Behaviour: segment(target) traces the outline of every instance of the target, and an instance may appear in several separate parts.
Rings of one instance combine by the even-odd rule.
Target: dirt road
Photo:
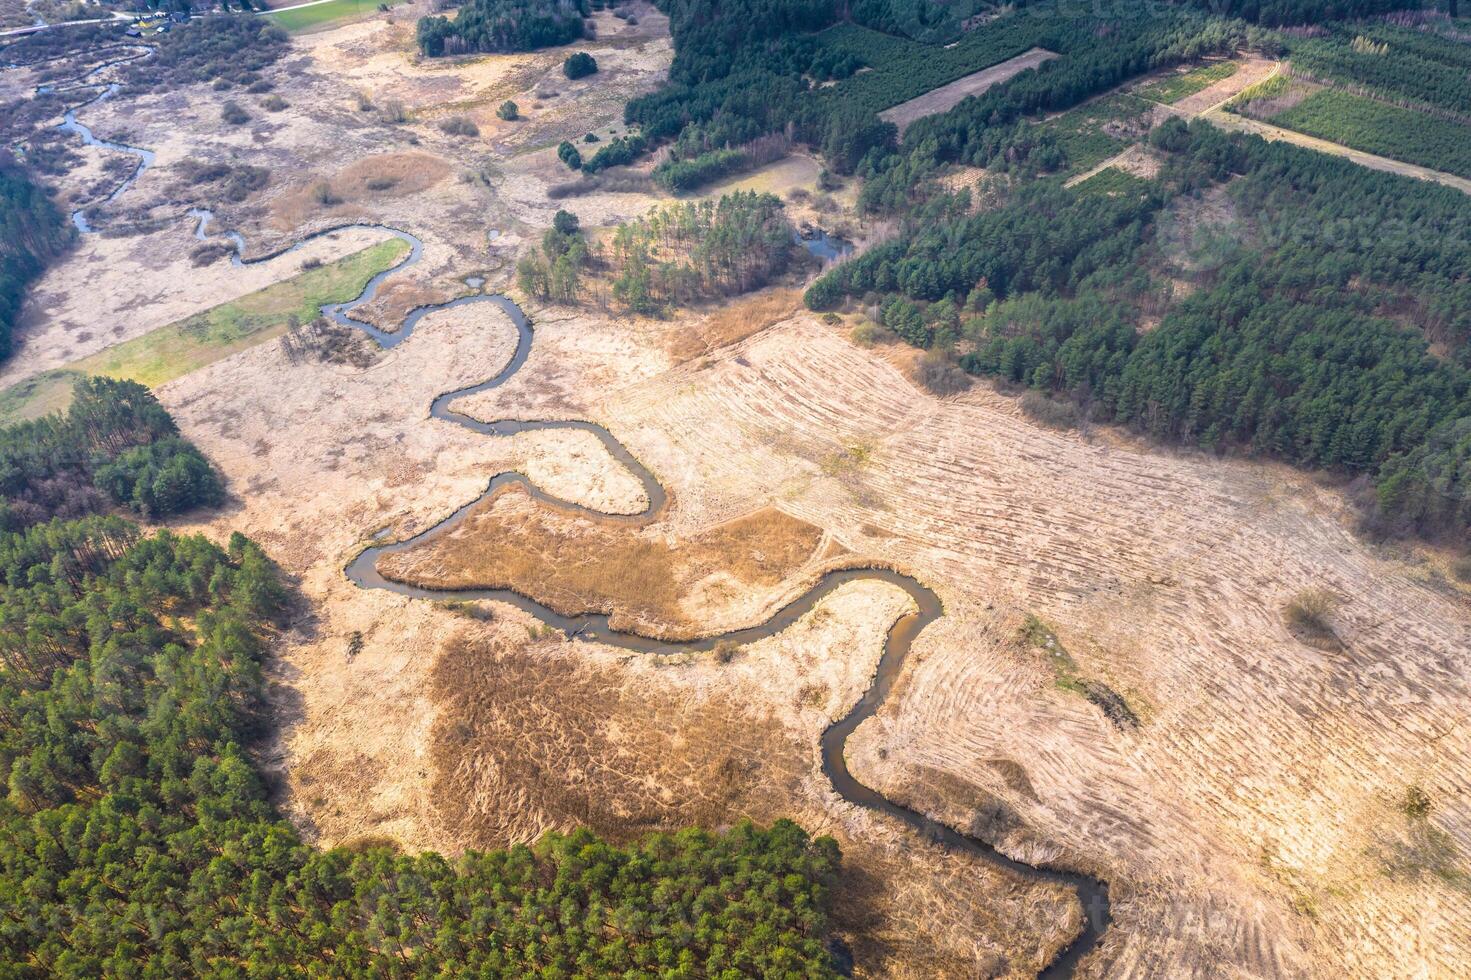
[[[1268,140],[1282,140],[1299,146],[1342,157],[1368,168],[1443,184],[1471,194],[1471,180],[1443,172],[1361,151],[1267,123],[1216,109],[1202,115],[1212,123],[1224,129],[1257,134]]]

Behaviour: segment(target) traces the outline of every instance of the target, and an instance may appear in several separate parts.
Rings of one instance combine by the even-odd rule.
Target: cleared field
[[[1186,71],[1179,72],[1141,87],[1136,93],[1142,97],[1164,104],[1172,104],[1209,87],[1234,75],[1239,67],[1234,61],[1224,61],[1205,65]]]
[[[327,0],[327,2],[298,6],[265,15],[292,33],[297,33],[329,26],[375,13],[380,9],[379,0]],[[390,7],[407,0],[386,0]]]
[[[887,34],[852,23],[842,23],[817,34],[819,42],[858,59],[867,68],[825,90],[836,97],[876,112],[919,97],[932,90],[1025,53],[1043,42],[1051,34],[1052,18],[1010,14],[990,23],[985,29],[966,33],[955,46],[934,46]]]
[[[910,100],[894,106],[880,113],[881,118],[896,124],[901,134],[918,119],[948,111],[967,97],[981,93],[1027,69],[1032,68],[1059,56],[1055,53],[1036,47],[998,64],[963,77]]]
[[[1465,177],[1471,178],[1471,126],[1433,117],[1424,113],[1338,90],[1322,89],[1310,94],[1296,105],[1267,118],[1269,122],[1293,130],[1386,157]]]
[[[87,375],[100,375],[136,381],[153,388],[284,333],[292,316],[301,324],[315,319],[322,304],[342,301],[358,295],[371,277],[395,264],[409,248],[396,237],[335,262],[303,272],[285,281],[95,353],[60,369],[51,370],[17,383],[0,392],[0,420],[7,422],[36,417],[67,407],[74,378]]]

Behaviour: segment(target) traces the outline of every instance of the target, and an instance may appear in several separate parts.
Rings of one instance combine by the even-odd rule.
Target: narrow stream
[[[220,233],[234,245],[231,262],[238,267],[256,264],[298,250],[312,239],[352,229],[381,231],[408,243],[411,249],[396,265],[374,276],[354,300],[322,306],[322,313],[336,322],[364,331],[385,349],[405,342],[425,315],[440,310],[474,304],[491,304],[508,315],[518,332],[518,346],[506,366],[486,381],[440,394],[431,402],[430,417],[494,437],[530,431],[573,429],[591,433],[643,485],[649,504],[638,514],[610,515],[546,494],[521,473],[505,472],[492,477],[484,493],[430,528],[404,541],[369,545],[345,569],[346,576],[360,587],[383,589],[414,598],[475,600],[488,599],[512,604],[572,638],[597,642],[636,652],[699,652],[712,650],[718,643],[747,644],[784,631],[844,583],[866,580],[878,580],[904,590],[919,609],[900,618],[891,627],[871,685],[850,711],[824,731],[820,741],[822,769],[839,796],[851,803],[897,819],[928,840],[977,857],[1031,881],[1060,884],[1075,890],[1084,912],[1082,932],[1040,974],[1048,979],[1072,976],[1079,961],[1099,944],[1111,920],[1107,882],[1089,876],[1007,858],[990,845],[896,803],[856,779],[847,768],[845,753],[847,738],[882,706],[921,630],[944,613],[938,595],[917,580],[886,568],[860,568],[828,572],[807,592],[758,625],[692,641],[668,641],[610,629],[607,615],[564,616],[526,596],[504,589],[434,590],[386,580],[376,569],[379,557],[402,551],[455,528],[477,504],[507,484],[521,484],[535,499],[636,526],[656,520],[668,502],[663,486],[606,428],[587,421],[480,421],[453,409],[456,400],[497,388],[517,373],[530,353],[534,328],[517,303],[500,294],[477,294],[411,309],[396,331],[384,331],[353,316],[353,310],[373,300],[385,279],[420,261],[423,241],[406,231],[381,225],[351,224],[321,230],[275,252],[247,259],[245,239],[235,230]],[[67,110],[60,128],[80,135],[85,144],[136,155],[140,160],[131,174],[110,193],[103,203],[117,199],[154,160],[153,151],[99,139],[75,119],[78,110],[111,97],[120,89],[119,83],[91,83],[86,80],[113,66],[149,55],[151,48],[141,53],[105,63],[79,77],[71,88],[100,87],[98,95]],[[850,244],[821,233],[797,242],[824,260],[838,259],[851,252]],[[194,236],[204,241],[214,216],[208,209],[192,209],[188,214],[197,220]],[[81,209],[71,215],[80,233],[92,232]],[[43,84],[37,94],[55,90]],[[381,530],[373,541],[387,537]]]
[[[607,614],[562,615],[537,601],[508,589],[431,589],[386,579],[376,568],[381,556],[401,552],[455,529],[477,505],[506,485],[519,484],[534,498],[606,520],[611,518],[637,526],[656,520],[668,501],[660,482],[605,428],[587,421],[479,421],[450,407],[456,400],[496,388],[517,374],[530,353],[534,330],[523,310],[510,298],[497,294],[477,295],[411,310],[399,331],[388,335],[351,317],[351,310],[376,294],[374,282],[356,300],[322,309],[338,321],[360,327],[385,346],[400,344],[424,316],[433,311],[475,302],[489,302],[508,314],[518,333],[517,348],[506,365],[487,381],[440,394],[431,403],[430,416],[492,437],[549,429],[574,429],[589,432],[640,481],[650,502],[640,514],[611,515],[547,494],[518,472],[502,472],[491,479],[484,493],[423,532],[398,542],[369,545],[345,569],[346,576],[360,587],[383,589],[409,597],[426,599],[493,600],[513,605],[571,638],[601,643],[634,652],[705,652],[722,643],[746,644],[781,633],[846,582],[880,580],[903,590],[914,600],[919,611],[901,617],[890,629],[871,686],[847,714],[821,734],[821,766],[840,798],[900,820],[928,840],[977,857],[1030,880],[1064,885],[1075,890],[1084,912],[1083,930],[1040,974],[1046,978],[1071,977],[1079,961],[1098,945],[1111,920],[1107,882],[1086,875],[1023,863],[998,852],[993,846],[892,801],[859,781],[848,770],[845,753],[847,738],[881,707],[921,630],[944,613],[937,594],[913,578],[886,568],[845,569],[827,573],[811,589],[757,625],[695,640],[671,641],[611,629]],[[404,232],[386,229],[416,242]],[[396,270],[417,259],[416,253]]]
[[[63,122],[56,127],[62,131],[80,136],[83,144],[135,156],[139,159],[132,171],[99,203],[110,203],[131,187],[142,173],[155,161],[154,151],[96,137],[90,128],[78,122],[76,116],[78,111],[111,98],[122,88],[119,82],[94,82],[90,79],[113,67],[152,55],[152,47],[129,45],[125,49],[134,50],[133,54],[105,62],[87,71],[62,88],[50,83],[37,86],[36,95],[59,94],[76,90],[94,88],[100,90],[93,97],[67,109],[63,116]],[[88,234],[94,232],[85,215],[85,207],[74,210],[69,217],[79,233]]]

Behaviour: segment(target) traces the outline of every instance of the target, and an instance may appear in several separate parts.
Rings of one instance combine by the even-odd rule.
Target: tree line
[[[24,300],[26,289],[73,240],[73,231],[42,186],[32,181],[26,172],[8,152],[0,151],[0,361],[9,356],[12,350],[14,328]]]
[[[178,434],[177,426],[147,388],[135,382],[90,376],[76,381],[72,403],[64,414],[54,414],[0,429],[0,529],[16,530],[57,518],[74,518],[118,504],[148,518],[162,517],[198,506],[216,506],[223,498],[223,489],[213,468],[196,448]]]
[[[452,20],[442,16],[422,17],[417,26],[417,42],[422,52],[429,56],[475,52],[501,52],[524,51],[569,43],[584,36],[584,18],[590,14],[586,0],[469,0]]]
[[[1157,128],[1150,141],[1166,162],[1156,181],[1131,180],[1131,190],[1098,195],[1049,183],[1024,187],[996,210],[974,215],[944,199],[924,205],[927,221],[822,276],[806,293],[809,306],[826,309],[852,296],[876,307],[883,322],[911,344],[954,348],[965,371],[999,377],[1067,399],[1096,418],[1125,424],[1162,440],[1273,456],[1299,464],[1372,478],[1371,516],[1380,527],[1471,540],[1471,216],[1458,191],[1374,171],[1303,149],[1171,120]],[[1238,214],[1259,216],[1199,279],[1194,294],[1165,306],[1159,325],[1142,335],[1133,328],[1147,306],[1159,304],[1160,213],[1169,205],[1224,183]],[[1431,339],[1448,345],[1445,357],[1430,353]]]
[[[172,976],[838,976],[825,942],[839,850],[830,838],[813,839],[788,820],[763,829],[743,821],[720,835],[694,829],[654,835],[620,848],[581,830],[502,851],[405,855],[386,845],[320,851],[307,846],[273,807],[247,748],[265,727],[262,657],[287,599],[276,571],[258,547],[236,533],[224,549],[197,535],[140,535],[134,526],[115,516],[95,516],[0,534],[0,904],[0,957],[15,977]]]

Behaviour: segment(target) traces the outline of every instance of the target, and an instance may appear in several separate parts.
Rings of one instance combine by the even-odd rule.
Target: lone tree
[[[519,108],[514,101],[508,100],[500,105],[497,110],[497,115],[500,119],[508,121],[516,121],[519,117]]]
[[[585,52],[578,52],[567,57],[563,63],[563,72],[568,79],[575,80],[597,73],[598,67],[594,58]]]

